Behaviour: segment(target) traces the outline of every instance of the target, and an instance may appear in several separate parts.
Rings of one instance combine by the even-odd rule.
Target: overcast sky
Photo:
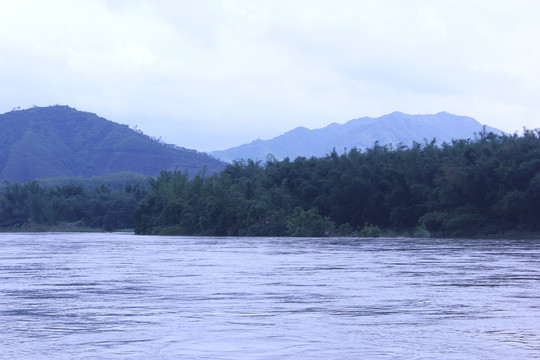
[[[401,1],[321,0],[186,0],[0,0],[0,114],[14,109],[60,104],[95,113],[112,121],[130,125],[167,142],[202,151],[222,149],[250,142],[256,138],[269,139],[297,126],[319,128],[333,122],[341,123],[363,116],[377,117],[395,111],[415,114],[445,111],[473,117],[482,123],[513,133],[524,128],[540,128],[540,1],[496,0]]]

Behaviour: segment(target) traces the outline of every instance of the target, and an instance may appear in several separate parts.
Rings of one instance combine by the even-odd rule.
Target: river
[[[55,233],[36,234],[0,234],[0,359],[461,359],[540,359],[540,240],[505,240],[298,238],[235,238],[134,236],[130,234]]]

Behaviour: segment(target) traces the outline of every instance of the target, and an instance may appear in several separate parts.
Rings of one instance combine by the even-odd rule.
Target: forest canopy
[[[72,178],[44,179],[20,183],[3,183],[0,187],[0,229],[7,231],[79,231],[98,230],[112,231],[122,229],[132,229],[134,225],[132,215],[138,203],[147,196],[147,177],[139,174],[122,173],[90,178]]]
[[[78,179],[19,183],[4,183],[0,190],[0,230],[48,230],[62,224],[84,229],[89,228],[109,231],[133,227],[136,234],[242,236],[377,236],[383,235],[461,237],[498,236],[508,234],[539,234],[540,227],[540,130],[526,130],[521,137],[482,132],[473,140],[457,140],[439,145],[434,141],[394,147],[376,144],[363,151],[354,148],[339,155],[336,151],[322,158],[270,159],[264,164],[251,160],[234,162],[218,173],[207,177],[204,171],[193,177],[182,171],[162,171],[158,177],[147,179],[126,174],[111,177],[108,185],[96,183],[99,179],[88,180]]]
[[[364,151],[353,149],[340,155],[335,151],[322,158],[297,158],[293,161],[287,158],[282,161],[270,159],[265,165],[251,160],[233,162],[223,171],[208,177],[201,173],[190,180],[185,173],[164,171],[159,177],[150,180],[150,193],[134,212],[135,233],[141,234],[208,235],[231,236],[279,236],[380,235],[383,230],[387,233],[429,236],[486,236],[514,232],[538,232],[540,225],[540,151],[539,130],[526,130],[522,136],[511,136],[482,132],[473,140],[458,140],[438,146],[435,141],[395,147],[376,145]]]

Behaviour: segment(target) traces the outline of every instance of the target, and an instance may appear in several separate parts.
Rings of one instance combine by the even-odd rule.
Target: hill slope
[[[155,176],[162,170],[175,170],[186,171],[192,176],[206,166],[209,174],[222,170],[225,166],[222,162],[211,157],[206,154],[161,143],[141,133],[131,129],[126,125],[121,125],[100,117],[92,113],[79,111],[70,107],[69,106],[36,107],[25,110],[13,111],[0,115],[0,180],[21,181],[38,178],[74,176],[95,176],[127,171]]]
[[[365,117],[351,120],[344,124],[333,123],[323,128],[311,130],[303,127],[298,127],[270,140],[256,140],[251,143],[228,149],[210,153],[223,161],[231,161],[239,159],[251,159],[265,161],[270,153],[277,159],[288,157],[293,159],[299,156],[309,157],[313,156],[318,157],[331,153],[334,148],[340,153],[346,148],[350,149],[354,147],[362,149],[372,146],[377,140],[381,145],[392,144],[400,144],[411,145],[413,141],[422,142],[425,138],[429,141],[435,138],[438,143],[449,142],[453,139],[465,139],[474,137],[474,133],[482,131],[483,125],[471,117],[453,115],[445,112],[423,115],[410,115],[399,112],[395,112],[378,118]],[[492,131],[500,134],[502,131],[489,127],[485,127],[488,132]]]

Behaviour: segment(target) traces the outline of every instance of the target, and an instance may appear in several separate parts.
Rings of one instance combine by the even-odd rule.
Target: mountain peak
[[[302,127],[298,127],[272,139],[240,146],[224,150],[211,152],[214,156],[225,161],[230,161],[243,158],[264,161],[270,153],[277,159],[288,157],[293,159],[299,156],[308,157],[314,156],[318,157],[327,155],[334,149],[350,149],[354,148],[363,149],[370,147],[377,141],[380,145],[397,144],[411,145],[413,141],[420,142],[435,139],[440,143],[449,142],[454,139],[474,138],[474,134],[482,130],[483,126],[471,117],[454,115],[444,111],[436,114],[422,114],[412,115],[397,111],[391,113],[377,118],[364,117],[350,120],[343,124],[333,123],[323,128],[312,130]],[[488,131],[502,133],[500,130],[489,128]]]
[[[63,105],[56,105],[47,107],[34,107],[29,109],[13,111],[0,115],[0,126],[2,133],[0,140],[0,180],[23,181],[31,179],[48,177],[89,176],[104,175],[117,172],[134,172],[152,176],[157,175],[163,170],[175,170],[186,171],[192,176],[206,166],[209,174],[223,169],[225,165],[220,161],[202,153],[165,144],[142,133],[100,117],[93,113],[85,112]]]

